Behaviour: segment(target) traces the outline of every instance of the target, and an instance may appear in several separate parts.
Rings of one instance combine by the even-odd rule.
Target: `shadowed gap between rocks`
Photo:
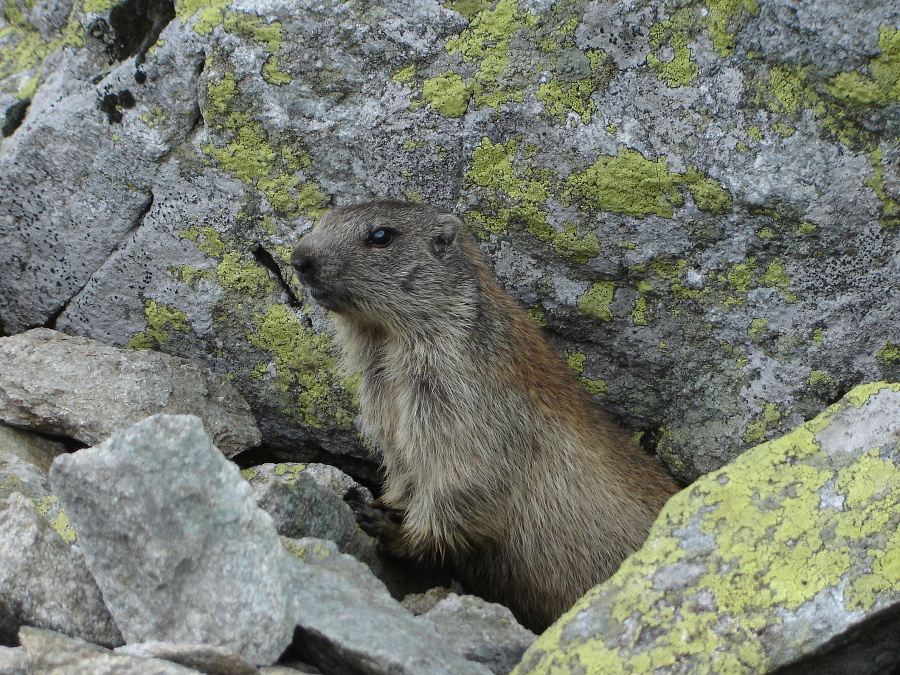
[[[5,122],[0,133],[4,137],[9,137],[20,127],[26,115],[31,102],[31,97],[17,102],[6,109],[5,116]]]
[[[174,0],[128,0],[112,8],[109,15],[109,23],[115,37],[109,48],[110,56],[121,62],[137,54],[136,65],[143,63],[148,49],[156,43],[162,31],[175,16]]]

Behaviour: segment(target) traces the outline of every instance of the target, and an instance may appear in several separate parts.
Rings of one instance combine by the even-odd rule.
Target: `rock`
[[[252,664],[241,657],[225,649],[210,646],[178,645],[161,642],[147,642],[130,644],[117,648],[114,653],[118,654],[146,658],[160,659],[182,665],[207,675],[257,675],[258,669]]]
[[[423,593],[412,593],[403,598],[402,602],[403,606],[417,616],[424,614],[430,610],[443,600],[454,593],[452,589],[445,587],[434,587]]]
[[[33,499],[48,499],[51,491],[47,473],[54,458],[65,452],[64,446],[60,443],[47,440],[37,435],[25,432],[0,424],[0,498],[4,498],[15,492]]]
[[[374,585],[379,588],[384,588],[384,583],[377,578],[372,578],[373,571],[370,567],[352,555],[340,552],[335,542],[330,540],[311,537],[295,538],[282,537],[282,542],[287,550],[299,561],[306,564],[331,570],[347,576],[352,579],[354,583]]]
[[[40,436],[0,424],[0,454],[13,455],[33,465],[45,473],[49,471],[54,458],[66,452],[65,447],[60,443],[46,439]]]
[[[450,594],[421,616],[434,625],[442,639],[457,650],[468,660],[484,664],[496,675],[507,675],[520,660],[524,652],[536,639],[536,635],[518,623],[509,609],[495,603],[489,603],[475,596]]]
[[[722,469],[704,477],[674,497],[657,520],[644,547],[626,561],[614,576],[588,593],[528,650],[515,674],[577,670],[592,673],[650,672],[739,674],[784,672],[852,672],[856,675],[892,672],[900,663],[896,640],[897,618],[900,614],[900,500],[900,384],[881,383],[856,387],[837,404],[785,436],[756,447]],[[874,645],[866,637],[870,627],[886,639]],[[797,664],[814,656],[816,669],[806,670]],[[853,634],[863,635],[858,645],[871,650],[854,648]]]
[[[19,494],[13,494],[0,504],[0,643],[14,645],[20,626],[46,628],[107,646],[117,646],[124,642],[104,603],[104,599],[80,554],[68,546],[38,512],[29,500]]]
[[[46,329],[35,329],[22,334],[0,339],[0,418],[8,424],[71,437],[89,444],[100,443],[116,430],[125,428],[154,413],[195,414],[202,418],[218,447],[229,457],[259,443],[260,435],[246,403],[223,376],[211,372],[200,364],[156,352],[118,349],[85,338],[73,337]]]
[[[334,541],[343,552],[349,553],[380,570],[381,566],[376,550],[377,542],[361,531],[356,522],[351,508],[343,500],[348,495],[357,501],[368,502],[371,498],[371,493],[337,469],[318,464],[310,465],[287,463],[259,465],[242,472],[253,488],[259,506],[272,516],[279,535],[291,538],[312,537]]]
[[[26,654],[29,673],[36,675],[46,673],[56,675],[116,675],[122,673],[133,675],[196,675],[198,671],[165,661],[118,654],[110,650],[56,633],[49,631],[23,627],[19,637]]]
[[[290,654],[294,653],[326,673],[358,673],[362,675],[476,675],[485,675],[491,671],[480,664],[468,661],[440,638],[433,626],[414,617],[389,595],[385,587],[369,575],[369,581],[354,582],[346,572],[305,565],[298,568],[297,601],[302,609]]]
[[[22,647],[11,648],[9,647],[0,647],[0,671],[5,675],[32,675],[28,665],[28,660],[25,651]]]
[[[233,651],[252,663],[271,664],[290,642],[297,610],[291,592],[295,564],[279,541],[270,517],[256,506],[249,485],[213,445],[198,417],[157,415],[115,434],[102,444],[56,459],[51,471],[51,482],[75,527],[88,564],[127,643],[155,641],[219,646]]]

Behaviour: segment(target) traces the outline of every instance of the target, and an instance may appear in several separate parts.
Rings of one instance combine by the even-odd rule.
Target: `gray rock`
[[[33,465],[46,473],[50,468],[54,458],[66,452],[65,448],[61,443],[49,440],[35,434],[27,432],[0,424],[0,454],[13,455]]]
[[[19,493],[34,500],[50,497],[50,483],[46,472],[17,456],[0,451],[0,498],[4,498],[13,493]]]
[[[146,658],[154,658],[176,663],[208,675],[256,675],[259,671],[255,666],[236,654],[222,648],[202,645],[178,645],[161,642],[147,642],[130,644],[117,648],[114,653],[118,654]]]
[[[310,565],[298,567],[297,601],[301,610],[292,650],[327,674],[357,673],[368,675],[451,675],[486,674],[490,672],[485,666],[466,660],[440,637],[432,625],[417,619],[390,596],[382,584],[369,575],[369,580],[354,583],[347,573]]]
[[[431,0],[300,4],[276,0],[236,0],[207,7],[183,3],[150,52],[109,59],[108,38],[84,29],[110,13],[67,12],[68,2],[45,0],[28,7],[4,40],[24,45],[36,35],[55,40],[0,76],[0,105],[31,98],[25,121],[3,143],[0,159],[0,314],[8,332],[48,324],[117,345],[146,344],[226,371],[255,410],[268,444],[288,458],[364,456],[351,425],[355,410],[328,346],[323,313],[305,307],[286,262],[291,241],[326,205],[377,197],[422,198],[460,213],[481,238],[503,284],[539,317],[592,392],[633,431],[649,432],[669,466],[686,480],[715,469],[748,448],[798,425],[858,382],[899,377],[896,272],[899,169],[900,109],[892,86],[894,30],[900,17],[895,3],[765,0],[712,7],[704,2],[457,4],[466,17]],[[112,105],[127,90],[134,106]]]
[[[124,642],[104,603],[104,599],[80,554],[68,546],[37,511],[32,503],[20,494],[14,494],[0,503],[0,640],[5,644],[14,644],[20,626],[46,628],[107,646],[117,646]]]
[[[0,418],[9,424],[72,437],[89,444],[96,444],[106,439],[113,431],[127,427],[155,413],[195,414],[201,417],[220,450],[229,457],[259,443],[260,436],[249,408],[225,377],[211,372],[199,364],[157,352],[128,350],[110,347],[89,339],[69,336],[46,329],[35,329],[22,334],[0,339]]]
[[[272,663],[290,642],[297,607],[289,591],[295,563],[280,544],[270,517],[255,505],[249,485],[241,477],[238,469],[218,452],[195,416],[156,415],[112,436],[101,445],[58,458],[50,471],[53,485],[75,527],[88,564],[127,642],[160,641],[225,647],[253,663]]]
[[[0,424],[0,498],[4,498],[16,492],[35,500],[46,502],[52,499],[49,478],[47,473],[54,458],[65,452],[64,446],[60,443],[48,440],[40,436]]]
[[[506,675],[518,664],[524,652],[536,640],[536,635],[518,623],[509,609],[495,603],[489,603],[475,596],[450,594],[421,616],[434,625],[442,639],[462,654],[466,659],[484,664],[496,675]]]
[[[840,402],[782,438],[760,445],[717,472],[704,477],[671,499],[654,526],[644,547],[627,560],[614,576],[588,593],[528,650],[515,674],[575,670],[586,655],[605,672],[729,673],[733,674],[839,672],[869,675],[892,672],[900,665],[895,632],[900,611],[900,577],[893,566],[900,552],[900,384],[876,383],[855,388]]]
[[[450,588],[438,586],[430,589],[422,593],[412,593],[403,598],[402,602],[403,606],[417,616],[424,614],[430,610],[443,600],[455,592]]]
[[[287,550],[299,561],[305,564],[325,568],[346,575],[352,579],[354,583],[373,584],[380,588],[384,588],[384,582],[379,578],[378,571],[361,561],[355,556],[341,552],[334,541],[312,537],[294,538],[283,537],[282,541]],[[377,575],[375,579],[371,578],[373,574]]]
[[[27,657],[28,674],[75,675],[169,675],[195,675],[198,671],[166,661],[118,654],[102,647],[50,631],[24,627],[20,633],[19,638]]]
[[[13,648],[0,646],[0,672],[4,675],[32,675],[28,665],[28,660],[24,648],[20,647]]]
[[[242,472],[253,488],[259,506],[272,516],[279,535],[291,538],[312,537],[334,541],[343,552],[348,553],[371,565],[379,567],[375,540],[362,532],[356,523],[352,510],[343,499],[348,494],[356,500],[366,502],[371,499],[371,493],[334,467],[286,463],[282,464],[264,464]]]

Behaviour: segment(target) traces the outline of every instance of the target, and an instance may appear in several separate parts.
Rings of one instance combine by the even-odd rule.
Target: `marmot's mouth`
[[[307,283],[306,285],[313,300],[325,309],[329,311],[339,312],[343,309],[347,309],[348,301],[346,295],[336,290],[314,285]]]

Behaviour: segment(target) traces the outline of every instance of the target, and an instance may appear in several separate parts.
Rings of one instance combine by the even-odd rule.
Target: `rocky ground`
[[[0,419],[13,426],[0,425],[0,645],[0,673],[278,673],[301,672],[385,674],[487,673],[600,672],[743,673],[889,673],[900,661],[894,636],[900,607],[900,537],[900,385],[884,383],[858,387],[834,407],[781,439],[761,445],[676,495],[661,515],[646,544],[614,577],[591,592],[536,642],[506,608],[439,586],[429,574],[378,556],[375,542],[359,530],[346,500],[367,501],[372,493],[333,466],[265,462],[242,470],[226,455],[250,451],[260,437],[243,401],[227,380],[182,359],[153,352],[117,349],[43,328],[0,339]],[[192,374],[192,394],[183,398],[185,368]],[[229,451],[217,447],[213,438],[227,439]],[[108,386],[90,373],[107,373]],[[110,420],[126,420],[114,431]]]
[[[517,672],[890,673],[898,660],[890,638],[898,593],[896,383],[900,375],[900,13],[897,3],[766,0],[517,1],[7,0],[0,11],[0,445],[2,456],[0,659],[9,672],[247,672],[274,664],[339,673],[509,671],[530,640],[502,610],[465,595],[402,597],[433,585],[380,559],[343,500],[377,486],[376,465],[354,431],[354,382],[339,373],[322,312],[306,302],[287,265],[292,243],[326,207],[375,198],[426,200],[459,214],[476,236],[503,286],[530,310],[595,399],[689,486],[662,516],[645,548],[528,650]],[[189,437],[194,450],[180,460],[175,448]]]

